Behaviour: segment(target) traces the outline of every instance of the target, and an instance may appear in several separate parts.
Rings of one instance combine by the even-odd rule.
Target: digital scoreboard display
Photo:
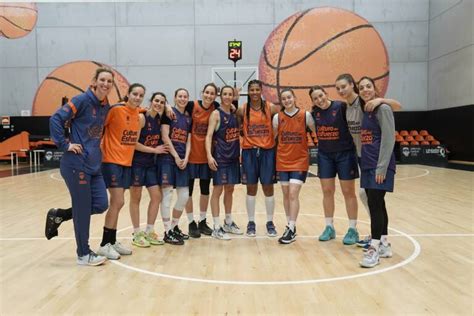
[[[242,59],[242,41],[237,41],[233,40],[235,41],[228,41],[228,59],[231,60],[235,63],[239,60]]]

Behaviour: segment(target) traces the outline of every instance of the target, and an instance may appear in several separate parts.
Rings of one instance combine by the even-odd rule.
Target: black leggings
[[[371,235],[373,239],[380,240],[382,235],[388,235],[388,216],[385,204],[384,197],[387,192],[383,190],[371,189],[365,189],[368,199],[368,205],[370,210],[371,224]]]
[[[209,195],[210,191],[210,179],[200,179],[199,182],[201,195]],[[189,182],[189,196],[191,197],[193,193],[194,183],[194,179],[190,179]]]

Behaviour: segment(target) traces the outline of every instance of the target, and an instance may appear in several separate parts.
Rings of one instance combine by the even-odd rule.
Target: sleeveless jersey
[[[189,162],[196,164],[207,164],[207,154],[205,148],[205,140],[207,133],[208,124],[211,113],[216,109],[213,103],[208,109],[203,107],[202,102],[195,100],[192,111],[192,120],[191,143],[191,150],[189,158]]]
[[[115,105],[110,110],[106,119],[104,136],[101,145],[103,156],[102,162],[108,163],[112,163],[124,166],[131,166],[136,143],[138,140],[138,132],[140,128],[139,117],[139,108],[132,109],[124,105]]]
[[[243,132],[242,147],[244,149],[248,149],[256,147],[267,149],[273,148],[275,146],[275,142],[273,132],[271,116],[271,108],[268,102],[264,101],[265,111],[265,115],[262,110],[254,110],[250,107],[249,119],[247,119],[247,106],[251,106],[246,103],[243,106],[243,123],[242,128]]]
[[[146,146],[154,148],[160,144],[161,138],[161,130],[160,115],[158,114],[154,117],[151,116],[144,112],[145,122],[145,126],[141,129],[140,136],[138,142]],[[148,167],[154,166],[154,160],[155,154],[151,153],[147,153],[135,150],[132,163],[133,166]]]
[[[240,152],[240,143],[238,122],[235,113],[227,113],[219,108],[217,110],[220,116],[220,122],[219,127],[213,136],[213,157],[221,167],[230,164],[239,160]]]
[[[290,116],[283,111],[278,113],[278,139],[276,163],[276,171],[307,171],[309,167],[309,160],[307,139],[306,130],[306,111],[299,110],[292,116]]]
[[[182,113],[174,107],[173,110],[176,116],[176,120],[171,120],[166,116],[163,117],[162,124],[169,125],[169,137],[176,151],[181,159],[184,159],[186,152],[186,145],[188,137],[188,133],[190,133],[192,124],[191,118],[187,112]],[[175,160],[171,154],[166,154],[161,156],[161,161],[166,162],[170,162],[175,165]]]

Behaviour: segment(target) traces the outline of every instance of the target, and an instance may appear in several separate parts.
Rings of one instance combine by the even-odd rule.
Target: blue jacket
[[[52,139],[60,150],[65,151],[60,164],[79,169],[89,174],[100,174],[102,157],[100,146],[106,116],[109,110],[109,104],[107,98],[102,102],[98,100],[92,91],[89,88],[86,92],[74,97],[68,103],[64,105],[53,114],[50,119],[50,131]],[[70,143],[82,144],[83,150],[83,154],[78,154],[67,151]],[[70,121],[70,135],[68,140],[64,134],[64,126],[67,121]]]

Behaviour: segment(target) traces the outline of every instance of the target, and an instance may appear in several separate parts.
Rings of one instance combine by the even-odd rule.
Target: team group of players
[[[141,247],[164,244],[181,245],[189,238],[198,238],[203,234],[222,240],[230,240],[229,234],[244,234],[232,218],[234,184],[246,184],[247,236],[256,236],[255,206],[259,181],[265,196],[267,236],[276,237],[277,233],[273,220],[275,206],[274,183],[280,181],[287,226],[278,241],[284,245],[296,240],[296,222],[299,211],[299,193],[308,173],[309,163],[306,133],[308,128],[318,135],[318,176],[321,182],[326,226],[318,240],[327,241],[336,237],[333,221],[334,209],[335,176],[339,178],[349,220],[349,228],[343,239],[345,245],[357,244],[366,250],[360,265],[364,267],[375,267],[381,258],[393,256],[387,237],[388,218],[384,200],[385,193],[393,191],[395,168],[393,151],[395,130],[392,109],[400,109],[398,101],[378,97],[374,81],[364,76],[357,84],[349,73],[339,76],[336,81],[336,89],[345,102],[330,100],[324,88],[317,85],[308,91],[314,107],[310,113],[299,108],[292,89],[283,89],[280,93],[281,106],[262,100],[262,83],[256,79],[249,82],[247,103],[238,106],[238,90],[230,86],[218,87],[211,83],[205,85],[202,91],[202,100],[190,101],[188,91],[181,87],[174,92],[174,107],[169,106],[166,96],[160,92],[153,93],[147,111],[141,108],[146,91],[144,86],[137,83],[130,86],[124,103],[109,106],[107,97],[113,86],[114,74],[109,68],[98,68],[90,88],[61,107],[50,119],[51,138],[64,153],[59,169],[71,195],[72,207],[67,209],[53,208],[47,213],[45,233],[48,240],[57,235],[61,222],[73,219],[79,265],[100,265],[108,259],[117,260],[122,255],[130,255],[132,251],[116,239],[118,216],[124,204],[124,191],[130,188],[130,214],[134,229],[132,244]],[[371,235],[360,241],[357,230],[357,198],[355,192],[355,180],[361,169],[361,199],[371,216]],[[89,247],[90,216],[106,212],[102,241],[96,255]],[[145,232],[140,229],[139,208],[143,185],[147,188],[150,198]],[[200,194],[199,203],[200,214],[197,223],[194,218],[192,198],[195,179],[199,179]],[[154,228],[160,205],[164,231],[163,239],[158,238]],[[187,235],[177,225],[184,209],[187,214],[189,226]],[[211,178],[213,185],[210,203],[213,220],[212,230],[206,223]],[[223,226],[220,219],[220,198],[222,192],[225,212]],[[175,187],[178,196],[171,211],[172,191]],[[64,128],[68,122],[70,135],[65,137]],[[108,203],[107,188],[111,197]]]

